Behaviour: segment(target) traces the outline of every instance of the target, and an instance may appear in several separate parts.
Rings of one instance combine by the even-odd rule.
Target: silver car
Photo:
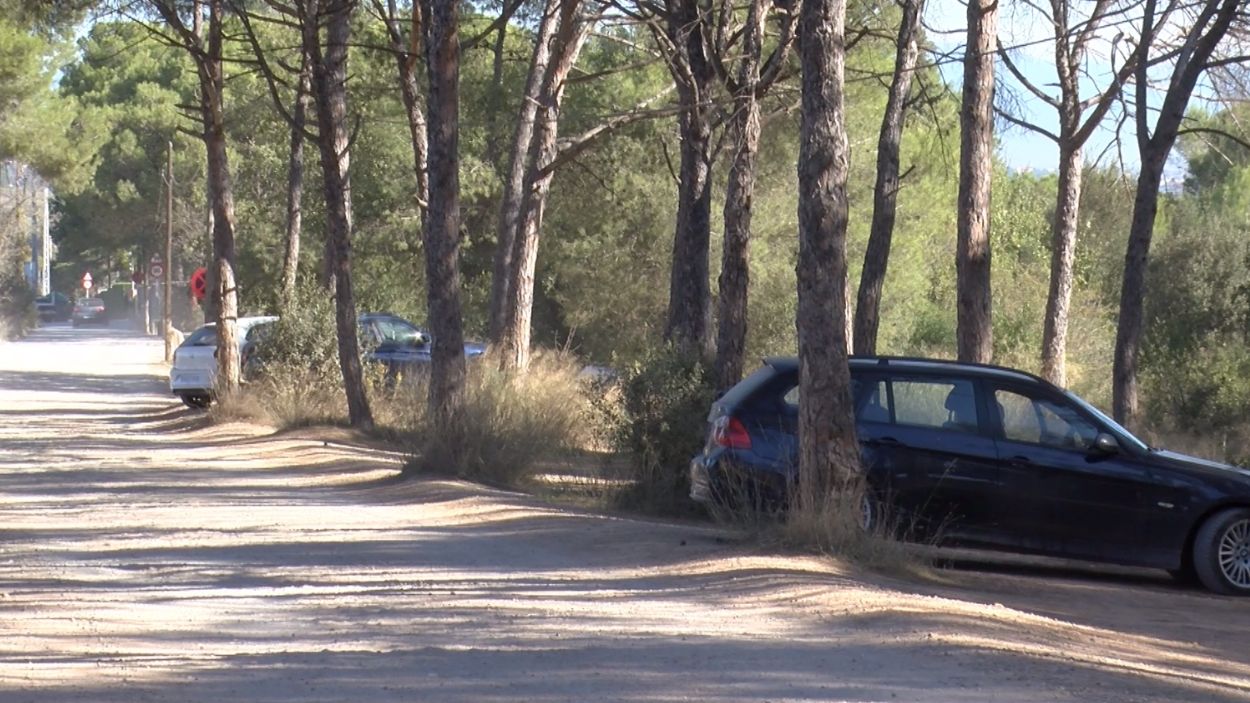
[[[175,351],[170,371],[170,391],[190,407],[205,408],[212,404],[218,363],[216,358],[217,340],[215,324],[211,323],[201,327],[187,337]],[[238,317],[237,337],[241,351],[249,329],[257,325],[277,321],[277,316]]]

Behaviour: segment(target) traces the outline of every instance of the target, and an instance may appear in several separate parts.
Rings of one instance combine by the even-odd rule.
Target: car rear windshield
[[[183,343],[188,346],[216,346],[215,327],[201,327],[189,336]]]
[[[86,298],[78,301],[78,305],[81,307],[103,307],[104,303],[102,299],[94,298]]]

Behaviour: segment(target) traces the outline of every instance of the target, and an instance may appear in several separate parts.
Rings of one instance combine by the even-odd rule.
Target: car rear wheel
[[[1219,512],[1209,518],[1201,527],[1196,535],[1193,549],[1194,569],[1203,585],[1214,592],[1229,595],[1250,595],[1250,509],[1239,508]]]
[[[208,395],[196,394],[181,395],[180,397],[183,403],[190,408],[201,409],[208,408],[211,403],[211,399]]]
[[[864,490],[859,499],[858,522],[860,529],[867,533],[871,533],[878,529],[880,520],[880,505],[870,491]]]

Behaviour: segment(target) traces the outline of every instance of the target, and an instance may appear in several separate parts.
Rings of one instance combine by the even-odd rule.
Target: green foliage
[[[643,507],[665,511],[690,509],[688,463],[698,453],[705,435],[708,408],[716,395],[711,370],[702,362],[666,347],[628,369],[623,380],[624,421],[618,432],[618,445],[630,454],[634,463],[636,484],[632,493],[622,497]]]
[[[299,287],[292,305],[273,326],[257,349],[257,359],[263,375],[282,375],[293,377],[293,371],[309,372],[312,377],[325,380],[332,388],[341,385],[341,374],[339,366],[334,301],[323,289],[309,285]]]

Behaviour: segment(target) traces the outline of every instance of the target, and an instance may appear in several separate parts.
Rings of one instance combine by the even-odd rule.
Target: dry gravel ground
[[[323,440],[320,432],[278,433],[241,425],[211,426],[164,394],[160,343],[119,330],[78,330],[54,326],[0,347],[0,701],[343,702],[636,701],[1250,701],[1250,601],[1215,597],[1174,585],[1156,573],[975,565],[907,581],[860,573],[824,559],[770,554],[709,527],[597,515],[545,505],[525,496],[452,481],[397,481],[397,456]]]

